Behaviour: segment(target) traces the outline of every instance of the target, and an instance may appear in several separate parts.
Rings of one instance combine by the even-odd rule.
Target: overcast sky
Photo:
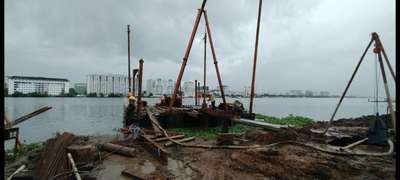
[[[196,11],[201,5],[202,0],[175,0],[171,1],[161,0],[120,0],[116,1],[96,0],[5,0],[5,75],[45,76],[69,79],[72,83],[85,82],[87,74],[100,73],[127,74],[127,41],[126,24],[132,24],[132,64],[137,68],[140,57],[144,59],[144,79],[161,77],[176,79],[195,19]],[[371,32],[378,32],[383,43],[393,68],[395,68],[395,0],[264,0],[262,6],[256,85],[258,92],[284,92],[296,89],[321,91],[325,90],[335,94],[342,93],[362,53],[369,41]],[[208,0],[206,8],[223,83],[235,90],[240,90],[250,85],[256,27],[258,0]],[[367,55],[349,91],[353,95],[372,95],[374,84],[374,65],[375,57],[371,51]],[[202,19],[199,26],[183,79],[184,80],[202,79],[204,19]],[[215,71],[212,61],[211,52],[208,46],[207,57],[207,78],[212,87],[217,86]],[[386,71],[393,90],[394,84],[388,71]]]

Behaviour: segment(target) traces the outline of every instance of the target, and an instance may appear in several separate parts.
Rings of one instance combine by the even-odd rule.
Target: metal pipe
[[[373,39],[372,37],[368,45],[362,55],[352,75],[342,95],[335,109],[334,113],[333,113],[329,122],[330,123],[332,122],[342,101],[346,94],[349,87],[353,80],[355,75],[358,70],[360,65],[364,58],[367,52],[373,41]]]
[[[200,87],[200,82],[198,82],[198,86],[197,84],[198,90],[199,90],[201,86]],[[197,100],[199,104],[200,100],[200,99],[198,98]]]
[[[198,105],[197,100],[197,80],[195,80],[195,106],[197,106]]]
[[[137,109],[138,115],[141,109],[142,101],[141,103],[142,91],[142,85],[143,69],[143,65],[144,61],[145,60],[141,59],[139,61],[139,72],[138,77],[139,75],[138,80],[138,100],[137,104],[138,103]]]
[[[387,79],[386,76],[382,59],[382,56],[380,52],[379,51],[378,56],[379,62],[381,70],[383,80],[385,89],[386,97],[387,95],[387,100],[389,108],[392,121],[393,125],[394,132],[396,133],[396,120],[392,104],[392,102],[388,87],[387,83]],[[378,46],[379,48],[379,43]]]
[[[202,106],[205,107],[206,107],[206,99],[205,101],[206,95],[206,49],[207,37],[207,33],[205,32],[203,40],[204,40],[204,60],[203,75],[204,75],[203,80],[203,102]]]
[[[379,37],[377,33],[375,32],[373,32],[372,35],[375,39],[375,40],[379,46],[382,51],[386,62],[388,66],[392,76],[395,82],[396,82],[396,78],[394,72],[394,70],[393,70],[391,65],[389,61],[386,53],[383,46],[382,42],[381,42]]]
[[[127,27],[128,41],[128,81],[129,91],[128,91],[130,94],[131,90],[131,82],[130,67],[130,26],[128,23]]]
[[[136,74],[138,73],[139,69],[133,69],[132,78],[133,87],[132,85],[133,89],[132,87],[132,95],[135,96],[136,92],[135,88],[135,84]]]
[[[213,43],[212,38],[211,32],[210,28],[211,29],[209,25],[208,18],[206,11],[204,9],[204,16],[206,24],[206,26],[208,34],[209,42],[211,47],[212,53],[213,58],[216,71],[217,76],[220,89],[222,98],[225,108],[225,109],[227,108],[226,103],[226,101],[224,91],[220,74],[218,66],[217,57],[216,59],[216,54]]]
[[[256,66],[257,56],[258,44],[259,30],[260,26],[261,10],[262,4],[262,0],[259,0],[258,15],[257,22],[256,39],[255,43],[254,60],[253,65],[252,80],[251,89],[250,102],[249,113],[251,114],[253,110],[253,105],[254,91],[255,82]]]
[[[195,35],[198,27],[202,12],[203,11],[207,0],[203,0],[202,6],[201,7],[197,14],[194,26],[192,30],[191,36],[188,43],[181,67],[179,72],[178,77],[176,81],[173,93],[169,107],[168,111],[169,110],[171,110],[173,105],[179,88],[184,71],[186,66],[187,62],[191,49],[194,38]]]

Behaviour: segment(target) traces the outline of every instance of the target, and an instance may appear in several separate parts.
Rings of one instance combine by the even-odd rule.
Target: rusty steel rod
[[[214,47],[213,41],[212,40],[211,29],[208,21],[208,17],[206,11],[202,11],[204,12],[204,16],[206,24],[206,26],[208,34],[209,41],[212,53],[212,55],[216,71],[217,76],[220,89],[222,98],[224,104],[225,110],[227,109],[225,96],[222,82],[218,66],[217,58],[216,57],[216,53]]]
[[[378,58],[381,70],[383,81],[384,83],[385,93],[387,97],[387,100],[389,108],[392,121],[393,125],[393,129],[396,134],[396,121],[395,114],[393,109],[392,102],[388,87],[387,80],[384,67],[384,64],[383,64],[381,52],[378,52]],[[378,43],[378,47],[380,47],[379,45]]]
[[[144,61],[145,60],[141,59],[139,61],[139,72],[138,77],[139,75],[138,80],[138,92],[137,111],[138,115],[141,109],[142,101],[141,103],[142,91],[142,86],[143,70],[143,65]]]
[[[182,78],[187,62],[191,49],[194,38],[195,35],[198,27],[202,12],[203,11],[207,0],[203,0],[202,6],[201,7],[197,14],[194,26],[193,27],[192,31],[185,54],[183,58],[183,61],[179,72],[178,77],[176,81],[173,93],[170,104],[168,110],[170,111],[175,101],[178,90],[179,89]]]
[[[262,0],[259,0],[258,14],[257,23],[256,37],[255,44],[254,58],[253,67],[252,78],[251,91],[249,109],[249,113],[252,114],[253,110],[253,103],[255,87],[254,88],[255,84],[256,68],[257,57],[258,43],[259,32],[260,24],[261,13],[262,5]]]
[[[198,105],[197,100],[197,80],[195,80],[195,106],[197,106]]]
[[[206,102],[206,52],[207,36],[207,32],[205,32],[203,40],[204,40],[204,60],[203,75],[204,75],[203,80],[203,102],[202,106],[205,107],[207,107]]]
[[[374,37],[375,41],[379,46],[382,51],[383,55],[385,59],[385,61],[387,64],[391,74],[395,82],[396,82],[396,79],[394,71],[392,68],[392,67],[389,61],[386,53],[383,46],[382,42],[381,42],[379,37],[377,33],[375,32],[373,32],[372,35]]]
[[[136,92],[135,84],[136,74],[138,73],[139,69],[133,69],[132,78],[133,87],[132,85],[133,89],[132,87],[132,95],[135,96]]]
[[[128,84],[129,88],[128,92],[130,93],[132,89],[131,88],[131,82],[130,67],[130,26],[128,23],[127,27],[128,41]]]
[[[347,92],[349,87],[353,80],[357,71],[358,71],[359,67],[365,56],[374,39],[372,37],[368,45],[362,55],[352,75],[342,95],[330,119],[329,124],[333,121],[334,118],[340,105],[341,105],[342,101],[345,96]],[[325,133],[327,130],[326,128]]]

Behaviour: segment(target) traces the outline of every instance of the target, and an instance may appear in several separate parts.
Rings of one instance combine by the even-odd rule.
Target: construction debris
[[[60,173],[63,173],[70,170],[68,164],[67,151],[67,147],[72,144],[75,139],[75,135],[68,133],[64,133],[60,135],[59,134],[54,138],[47,140],[46,146],[42,152],[40,157],[40,161],[38,165],[38,169],[37,176],[40,179],[49,179],[55,176]]]
[[[11,180],[13,177],[14,176],[26,168],[25,164],[24,166],[23,164],[22,166],[18,168],[15,172],[8,177],[7,180]]]
[[[71,163],[72,168],[76,178],[76,180],[81,180],[81,176],[80,175],[78,172],[78,170],[73,159],[72,155],[69,153],[67,153],[68,158],[70,163]]]
[[[123,155],[131,157],[134,157],[135,155],[136,149],[119,145],[110,143],[104,143],[102,144],[97,144],[96,146],[101,150],[102,150],[106,151]]]
[[[195,139],[194,137],[187,137],[189,138],[180,139],[182,140],[177,140],[177,142],[181,143],[191,141]],[[171,142],[167,142],[169,143],[164,144],[164,146],[168,147],[173,145],[175,143]]]

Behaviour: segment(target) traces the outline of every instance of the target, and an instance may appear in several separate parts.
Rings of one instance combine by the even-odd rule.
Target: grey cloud
[[[5,0],[5,75],[42,75],[68,78],[74,82],[83,82],[87,73],[126,73],[127,53],[126,24],[132,24],[132,51],[135,67],[139,58],[145,58],[145,78],[167,77],[172,79],[176,78],[193,25],[197,9],[201,5],[201,1],[191,1],[179,0],[171,1],[155,0],[143,1],[67,0],[17,1]],[[339,93],[343,90],[362,52],[369,40],[371,32],[375,31],[380,34],[392,64],[395,67],[395,17],[394,0],[381,1],[377,0],[357,0],[349,1],[319,0],[306,1],[284,0],[272,0],[263,2],[257,73],[257,90],[275,92],[296,89],[326,90]],[[206,7],[212,30],[213,38],[224,83],[238,90],[250,84],[256,25],[258,1],[239,0],[235,1],[221,0],[208,0]],[[202,79],[203,51],[203,44],[201,40],[204,30],[204,21],[201,20],[184,79]],[[373,55],[369,55],[358,75],[350,93],[361,95],[372,95]],[[208,48],[208,79],[212,85],[216,87],[216,78],[211,57],[211,52]]]

